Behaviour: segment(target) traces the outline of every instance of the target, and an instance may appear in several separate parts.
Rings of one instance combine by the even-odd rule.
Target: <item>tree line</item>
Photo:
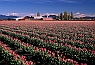
[[[58,20],[73,20],[74,17],[73,12],[69,13],[67,13],[66,10],[63,14],[62,11],[59,15],[58,13],[58,17],[57,15],[55,19]],[[38,11],[37,16],[40,16],[40,13]]]
[[[58,18],[56,19],[61,20],[72,20],[74,17],[73,12],[69,13],[66,12],[66,10],[63,14],[62,11],[58,16]]]

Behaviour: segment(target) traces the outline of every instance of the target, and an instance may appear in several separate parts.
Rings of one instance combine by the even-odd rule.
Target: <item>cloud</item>
[[[18,13],[14,12],[12,13],[3,14],[1,15],[12,16],[28,16],[29,14],[29,16],[34,14],[28,13]]]
[[[78,0],[57,0],[59,1],[67,3],[77,3]]]
[[[24,1],[31,1],[29,0],[0,0],[1,1],[11,2],[15,2]]]
[[[36,1],[33,3],[52,3],[54,1]]]
[[[95,2],[95,0],[80,0],[82,1],[78,0],[0,0],[1,1],[6,1],[13,2],[17,2],[22,1],[23,2],[24,1],[36,3],[45,3],[58,2],[71,3],[79,3],[84,2],[82,3],[87,2]]]
[[[81,17],[87,17],[85,16],[91,17],[95,17],[95,14],[86,14],[78,12],[77,11],[74,15],[74,17],[80,18]]]
[[[58,1],[66,3],[79,3],[90,2],[95,2],[95,0],[58,0]]]
[[[57,2],[70,3],[74,3],[87,2],[95,2],[95,0],[89,0],[91,1],[87,0],[80,0],[82,1],[78,0],[0,0],[1,1],[6,1],[13,2],[17,2],[22,1],[22,2],[26,1],[26,2],[39,3],[51,3],[54,2],[52,3]]]
[[[76,14],[80,14],[80,12],[76,12]]]
[[[9,15],[15,16],[19,16],[21,14],[17,13],[8,13],[7,16],[11,16]]]
[[[74,17],[79,17],[77,18],[83,17],[87,16],[86,15],[79,12],[76,12],[74,15]]]
[[[18,2],[22,1],[22,2],[26,1],[27,2],[40,3],[51,3],[53,1],[49,0],[0,0],[1,1],[5,1],[9,2],[7,1],[12,2]]]
[[[76,3],[76,0],[0,0],[0,1],[4,1],[15,2],[24,1],[37,3],[49,3],[58,1],[61,2],[72,3]]]

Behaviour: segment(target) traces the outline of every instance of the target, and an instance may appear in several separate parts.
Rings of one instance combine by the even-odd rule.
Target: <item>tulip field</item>
[[[31,22],[9,21],[0,21],[0,65],[95,65],[95,22],[93,21],[94,22],[89,21],[85,22],[66,22],[62,21],[56,22],[52,21],[54,22],[43,21],[45,22]]]

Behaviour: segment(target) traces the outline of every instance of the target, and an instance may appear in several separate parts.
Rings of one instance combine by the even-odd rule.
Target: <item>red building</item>
[[[53,18],[44,18],[41,20],[53,20]]]

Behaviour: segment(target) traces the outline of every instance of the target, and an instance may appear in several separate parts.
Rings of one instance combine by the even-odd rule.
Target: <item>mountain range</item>
[[[11,16],[13,15],[8,16],[4,15],[0,15],[0,20],[7,19],[19,18],[17,17],[19,16]]]

